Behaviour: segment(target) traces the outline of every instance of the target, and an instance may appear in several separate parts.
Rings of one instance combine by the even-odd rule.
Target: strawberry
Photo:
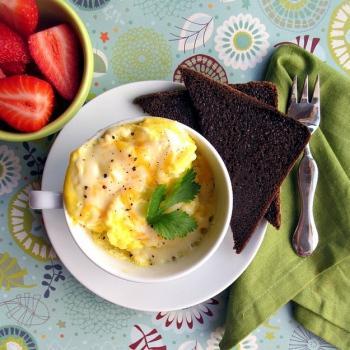
[[[28,63],[30,59],[26,45],[23,40],[19,35],[4,24],[0,22],[0,64],[4,63],[13,62]]]
[[[42,73],[52,84],[57,90],[62,97],[69,101],[73,99],[78,89],[80,81],[79,66],[79,42],[74,32],[70,26],[66,24],[62,24],[34,34],[29,37],[29,50],[32,57]]]
[[[13,29],[24,37],[26,38],[35,31],[38,24],[39,16],[39,12],[36,0],[0,0],[0,19],[9,25]]]
[[[54,92],[50,84],[33,76],[21,75],[0,79],[0,119],[4,121],[12,127],[20,131],[29,132],[37,131],[47,124],[50,117],[53,111],[55,97]]]
[[[6,76],[4,73],[1,69],[0,67],[0,79],[7,77]]]
[[[6,63],[0,64],[0,69],[2,69],[4,73],[5,73],[10,76],[11,75],[23,74],[25,71],[26,67],[25,63],[13,62],[10,62]]]

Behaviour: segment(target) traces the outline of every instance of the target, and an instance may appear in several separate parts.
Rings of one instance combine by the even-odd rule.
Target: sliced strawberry
[[[33,76],[21,75],[0,79],[0,119],[4,121],[12,127],[20,131],[29,132],[37,131],[47,124],[53,110],[55,99],[53,90],[50,84]]]
[[[6,25],[0,22],[0,64],[4,63],[13,62],[28,63],[30,60],[30,58],[26,44],[20,36]]]
[[[32,57],[45,77],[51,82],[61,96],[67,100],[72,100],[76,94],[80,83],[79,62],[79,45],[78,40],[74,32],[68,24],[62,24],[34,34],[29,37],[29,49]]]
[[[8,76],[22,74],[24,73],[26,69],[26,65],[25,63],[13,62],[10,62],[6,63],[0,64],[0,67]]]
[[[35,31],[38,24],[39,16],[39,12],[36,0],[0,0],[0,19],[7,23],[9,26],[24,37],[26,38]]]
[[[7,77],[6,76],[4,73],[1,69],[0,67],[0,79]]]

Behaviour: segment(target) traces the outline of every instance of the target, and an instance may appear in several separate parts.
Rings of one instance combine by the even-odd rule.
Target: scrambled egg
[[[92,234],[95,241],[117,256],[129,259],[140,265],[151,265],[173,260],[186,253],[197,245],[209,226],[214,210],[214,184],[212,172],[205,158],[199,154],[195,143],[185,130],[176,122],[161,118],[147,118],[141,122],[112,127],[102,135],[87,142],[72,153],[66,175],[64,189],[64,202],[69,215],[75,222],[81,224]],[[189,167],[194,167],[197,174],[197,181],[201,186],[200,192],[192,202],[175,206],[194,216],[198,224],[198,229],[185,237],[172,240],[164,240],[147,224],[146,217],[148,202],[156,186],[160,184],[170,185],[180,177]]]

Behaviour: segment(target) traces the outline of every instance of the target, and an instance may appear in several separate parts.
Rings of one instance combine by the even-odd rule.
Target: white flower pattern
[[[294,329],[294,330],[290,339],[289,350],[336,350],[336,348],[331,345],[327,343],[322,339],[318,337],[300,325]]]
[[[239,343],[238,348],[240,350],[258,350],[257,337],[251,334],[245,338]]]
[[[221,25],[217,30],[215,38],[215,49],[218,53],[221,60],[223,60],[225,65],[237,69],[246,70],[255,67],[257,63],[261,62],[263,57],[267,54],[267,50],[269,47],[269,35],[266,30],[265,25],[261,23],[259,19],[248,14],[240,14],[237,16],[232,16]]]
[[[340,67],[350,75],[350,9],[350,1],[348,0],[342,2],[334,11],[332,14],[328,31],[328,46],[333,59],[336,63]]]
[[[206,350],[220,350],[219,344],[223,336],[224,332],[224,327],[217,327],[210,335],[210,339],[207,340],[207,346]]]
[[[203,348],[197,339],[193,340],[190,340],[185,342],[181,344],[177,350],[204,350]]]
[[[156,323],[161,322],[166,329],[170,329],[171,328],[177,331],[182,330],[194,330],[196,324],[204,325],[205,319],[206,318],[214,317],[213,306],[218,306],[219,302],[213,298],[203,303],[189,308],[181,310],[166,312],[158,312],[155,317]]]
[[[0,195],[4,194],[9,193],[16,187],[21,176],[21,167],[19,158],[15,154],[13,150],[9,148],[5,145],[1,145],[0,148]]]
[[[218,327],[211,333],[210,337],[211,338],[207,340],[207,345],[206,350],[220,350],[220,345],[219,347],[220,342],[223,337],[224,333],[224,327]],[[250,334],[240,342],[237,346],[237,350],[258,350],[257,337],[251,334]]]

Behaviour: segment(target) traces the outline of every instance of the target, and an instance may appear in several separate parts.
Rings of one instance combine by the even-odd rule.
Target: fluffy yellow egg
[[[150,117],[139,123],[124,124],[110,128],[97,138],[91,139],[72,153],[66,175],[64,189],[64,200],[67,211],[73,221],[84,226],[91,234],[96,242],[115,255],[129,259],[140,265],[158,264],[177,258],[192,249],[201,239],[210,224],[210,219],[214,212],[214,182],[211,170],[206,160],[198,151],[194,141],[179,123],[162,118]],[[191,167],[195,169],[201,188],[200,192],[192,202],[179,204],[176,207],[195,217],[199,228],[184,237],[171,240],[164,240],[148,224],[146,220],[148,202],[155,188],[160,184],[170,186]]]

